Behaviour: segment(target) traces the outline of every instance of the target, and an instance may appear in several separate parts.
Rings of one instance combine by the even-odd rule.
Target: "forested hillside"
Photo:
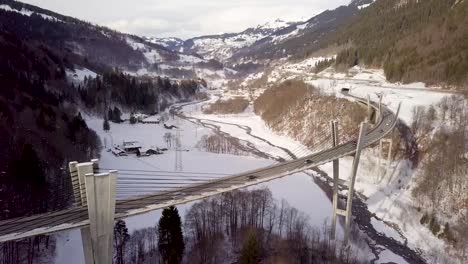
[[[88,128],[77,109],[64,102],[64,95],[58,91],[67,88],[63,58],[57,55],[47,47],[40,44],[33,44],[24,41],[11,33],[0,31],[0,81],[1,85],[0,94],[0,157],[0,219],[9,218],[62,208],[70,202],[71,185],[68,173],[65,169],[68,161],[75,160],[87,160],[98,155],[100,144],[94,132]]]
[[[349,67],[359,64],[375,67],[384,67],[387,78],[391,81],[413,82],[419,81],[431,84],[441,84],[465,87],[468,80],[468,0],[427,0],[423,1],[411,0],[404,1],[398,0],[379,0],[366,9],[348,26],[344,27],[337,33],[336,41],[338,45],[351,47],[338,54],[336,65],[342,65]]]
[[[458,96],[445,97],[437,106],[415,108],[413,112],[413,121],[411,129],[415,136],[420,155],[419,171],[415,186],[412,190],[412,194],[416,203],[424,213],[419,223],[426,226],[436,236],[449,242],[454,248],[454,254],[463,258],[468,242],[468,221],[466,214],[468,207],[468,178],[468,158],[467,154],[468,144],[468,103]]]
[[[171,80],[168,78],[155,77],[157,78],[145,78],[132,76],[124,73],[118,69],[114,69],[94,78],[85,78],[83,84],[77,87],[81,99],[87,108],[95,110],[100,114],[105,113],[106,108],[110,106],[118,106],[129,112],[141,111],[149,113],[157,112],[159,109],[163,109],[172,102],[192,99],[201,86],[207,84],[202,80]]]
[[[126,42],[122,34],[103,27],[94,26],[89,23],[78,20],[70,17],[64,16],[33,6],[19,2],[6,0],[1,0],[0,5],[4,4],[16,11],[6,11],[0,8],[0,21],[4,28],[31,41],[40,41],[53,47],[57,51],[70,57],[70,62],[88,67],[92,69],[99,66],[103,67],[106,65],[122,67],[135,68],[140,65],[144,58],[143,54],[132,49]],[[80,61],[79,54],[88,57],[87,61]],[[22,14],[27,11],[34,12],[30,16]],[[119,56],[115,56],[118,52]]]
[[[230,61],[268,61],[272,59],[276,59],[289,57],[291,59],[301,59],[306,57],[327,45],[330,36],[339,29],[351,21],[351,19],[360,13],[360,7],[364,6],[372,2],[372,0],[352,0],[349,5],[344,5],[332,10],[327,10],[319,14],[300,24],[295,24],[275,32],[269,36],[256,42],[252,45],[241,49],[231,57]]]
[[[86,68],[101,74],[115,67],[131,72],[154,73],[159,75],[164,74],[168,76],[180,77],[184,79],[193,78],[195,74],[191,68],[195,63],[198,68],[209,69],[219,62],[212,62],[203,59],[196,54],[190,55],[171,50],[159,44],[138,36],[123,33],[71,17],[63,15],[31,5],[11,0],[0,0],[0,25],[11,32],[28,40],[40,42],[54,49],[56,53],[67,58],[67,63]]]
[[[360,123],[365,119],[365,110],[356,104],[344,99],[337,99],[335,96],[323,94],[316,88],[308,85],[301,81],[289,80],[268,89],[254,101],[254,109],[256,114],[260,115],[269,127],[274,130],[285,134],[299,141],[310,148],[314,148],[323,147],[330,142],[331,134],[329,122],[332,120],[339,120],[341,140],[346,141],[351,139],[356,133]]]

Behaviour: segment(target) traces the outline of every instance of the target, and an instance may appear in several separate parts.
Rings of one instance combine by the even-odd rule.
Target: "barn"
[[[130,153],[135,153],[139,151],[142,147],[140,143],[137,141],[124,141],[122,146],[121,147],[125,152]]]

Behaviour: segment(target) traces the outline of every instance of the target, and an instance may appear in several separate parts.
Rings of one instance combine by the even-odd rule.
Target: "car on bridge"
[[[314,162],[310,159],[307,159],[303,162],[306,164],[311,164]]]
[[[258,176],[253,175],[249,175],[248,178],[249,180],[253,180],[258,178]]]

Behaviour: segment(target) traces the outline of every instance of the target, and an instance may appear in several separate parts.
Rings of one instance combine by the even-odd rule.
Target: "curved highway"
[[[291,161],[287,161],[267,167],[250,171],[244,173],[221,178],[203,183],[170,191],[125,200],[117,201],[115,218],[119,219],[167,207],[205,198],[214,195],[254,185],[279,178],[312,168],[342,157],[354,154],[356,150],[356,142],[350,141],[317,153]],[[82,227],[89,225],[87,207],[81,206],[60,211],[20,218],[0,221],[0,242],[19,239],[41,234],[45,234]],[[377,123],[367,132],[363,142],[366,148],[391,132],[396,123],[398,112],[396,116],[390,109],[382,105]],[[379,108],[376,103],[371,103],[372,107],[378,112]],[[366,100],[355,98],[358,102],[366,104]]]

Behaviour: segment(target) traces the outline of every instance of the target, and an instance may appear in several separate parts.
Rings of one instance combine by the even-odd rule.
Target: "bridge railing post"
[[[334,161],[333,159],[333,214],[331,230],[331,236],[334,240],[335,239],[336,233],[337,215],[338,216],[337,212],[338,208],[338,196],[339,174],[339,159],[335,159]],[[337,146],[339,144],[338,129],[338,123],[337,121],[333,121],[330,123],[331,127],[332,139],[332,143],[333,147]]]
[[[349,180],[348,185],[348,191],[346,209],[346,214],[345,233],[344,240],[346,244],[349,239],[352,217],[352,208],[354,188],[356,177],[360,159],[361,152],[364,146],[365,142],[365,136],[367,132],[368,126],[368,122],[361,123],[359,136],[356,147],[356,151],[353,162]]]

